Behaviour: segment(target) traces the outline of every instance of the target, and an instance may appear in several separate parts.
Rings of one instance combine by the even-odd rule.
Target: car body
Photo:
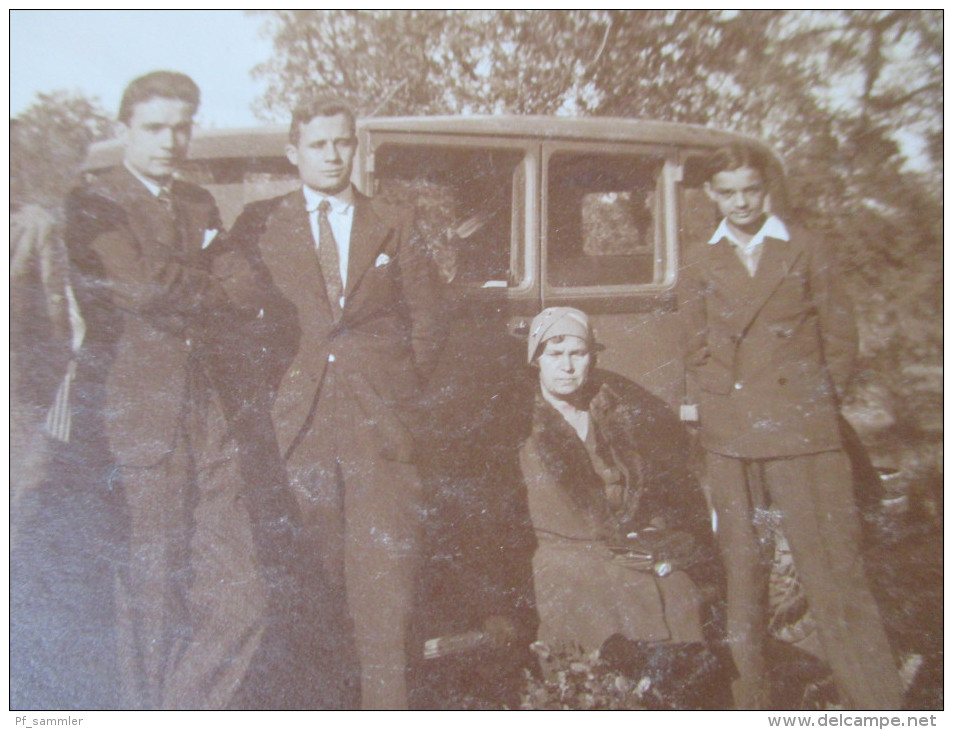
[[[441,391],[457,398],[478,380],[482,393],[471,397],[492,398],[499,363],[519,368],[520,359],[500,359],[498,350],[516,347],[533,316],[546,306],[576,306],[590,314],[602,349],[599,364],[649,389],[675,407],[683,401],[684,388],[675,295],[681,249],[690,241],[709,236],[716,224],[714,208],[703,194],[700,161],[716,147],[743,140],[763,148],[777,168],[771,193],[775,210],[783,200],[781,165],[775,155],[757,141],[700,126],[630,119],[486,116],[370,118],[358,122],[359,150],[352,181],[364,192],[415,206],[418,222],[446,285],[450,335],[439,380]],[[228,228],[246,203],[287,192],[299,184],[296,172],[286,158],[287,127],[196,131],[183,175],[213,192]],[[90,172],[119,162],[121,151],[116,141],[94,145],[84,167]],[[455,371],[469,382],[447,387]]]

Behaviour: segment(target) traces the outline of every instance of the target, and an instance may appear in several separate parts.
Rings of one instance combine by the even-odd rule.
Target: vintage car
[[[489,384],[506,334],[523,336],[532,317],[546,306],[571,305],[588,311],[604,348],[599,365],[633,380],[676,407],[684,400],[674,292],[681,248],[690,241],[709,235],[715,226],[714,209],[701,190],[699,160],[716,147],[745,138],[699,126],[627,119],[493,116],[489,117],[373,118],[358,122],[359,150],[353,182],[364,192],[405,202],[416,207],[419,224],[447,286],[447,299],[458,326],[451,327],[444,366],[474,383]],[[197,131],[185,176],[213,192],[228,228],[246,203],[282,193],[298,185],[296,172],[285,157],[286,126],[253,129]],[[85,165],[89,172],[118,162],[119,146],[109,141],[93,147]],[[765,148],[778,167],[771,198],[777,208],[782,198],[780,162]],[[469,345],[454,341],[454,336],[467,338]],[[476,342],[493,343],[479,351]],[[438,382],[454,378],[447,371]]]

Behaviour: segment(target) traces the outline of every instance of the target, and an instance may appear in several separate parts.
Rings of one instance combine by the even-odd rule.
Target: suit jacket
[[[228,237],[228,254],[219,257],[215,267],[232,299],[255,317],[254,351],[259,359],[248,362],[260,403],[263,396],[273,418],[281,453],[287,458],[308,428],[313,406],[322,390],[331,359],[338,382],[347,382],[363,414],[374,421],[384,456],[408,462],[413,456],[412,436],[405,419],[422,383],[435,365],[439,343],[437,282],[424,246],[414,233],[412,211],[374,200],[356,192],[343,313],[339,321],[333,320],[302,191],[246,206]]]
[[[815,453],[842,447],[838,423],[838,392],[843,392],[852,371],[857,345],[857,334],[849,301],[836,280],[829,249],[820,240],[799,228],[790,228],[791,241],[766,238],[756,276],[751,278],[726,239],[712,245],[703,242],[687,249],[679,302],[687,325],[686,367],[691,388],[697,386],[702,445],[712,452],[747,458],[767,458]]]
[[[177,218],[173,218],[154,195],[124,167],[116,167],[73,191],[68,198],[65,234],[77,299],[88,329],[79,365],[87,374],[86,404],[101,407],[108,444],[119,463],[129,466],[152,466],[174,447],[180,414],[185,405],[189,376],[201,360],[201,348],[207,346],[207,334],[215,329],[214,321],[228,304],[223,290],[210,274],[211,260],[203,245],[222,224],[212,196],[202,188],[175,180],[170,190]]]

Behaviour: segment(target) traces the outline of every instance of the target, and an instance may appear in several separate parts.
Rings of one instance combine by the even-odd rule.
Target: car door
[[[550,141],[542,145],[541,298],[542,306],[574,306],[588,312],[603,350],[598,354],[599,367],[621,374],[674,405],[682,400],[683,380],[680,353],[681,332],[677,318],[675,290],[678,262],[677,208],[675,194],[680,166],[676,147],[658,145]]]

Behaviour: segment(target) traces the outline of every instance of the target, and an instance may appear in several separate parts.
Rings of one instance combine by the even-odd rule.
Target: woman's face
[[[543,390],[556,398],[567,399],[579,390],[586,381],[590,369],[591,357],[590,347],[586,341],[578,336],[567,335],[546,341],[543,349],[537,360],[540,372],[540,382]]]

